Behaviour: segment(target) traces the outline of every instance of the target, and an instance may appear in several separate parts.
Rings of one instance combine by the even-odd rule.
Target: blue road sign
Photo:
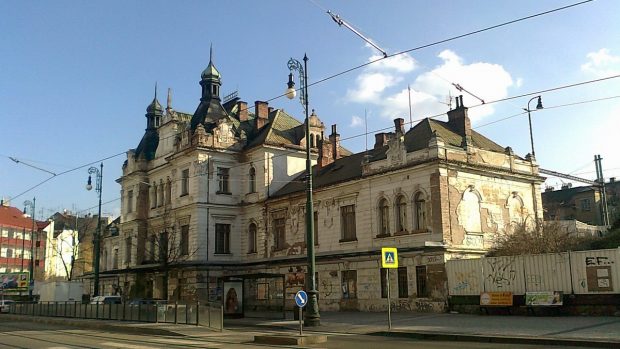
[[[306,292],[302,290],[301,290],[296,293],[295,298],[296,305],[301,308],[305,307],[308,301],[308,296]]]

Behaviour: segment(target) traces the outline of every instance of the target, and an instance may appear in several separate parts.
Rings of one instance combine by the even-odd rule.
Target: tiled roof
[[[5,227],[32,229],[32,218],[25,216],[21,210],[17,208],[9,206],[0,206],[0,226]]]
[[[368,161],[372,162],[386,159],[387,155],[388,146],[383,146],[368,151],[350,155],[336,160],[332,163],[319,170],[316,164],[313,168],[313,187],[318,188],[362,177],[362,163],[366,155],[368,155]],[[430,140],[434,132],[447,144],[456,147],[460,147],[462,142],[462,136],[453,130],[447,122],[440,121],[427,118],[418,123],[404,135],[404,141],[407,152],[411,152],[427,148]],[[475,131],[472,130],[472,142],[476,147],[492,151],[504,153],[504,148]],[[286,185],[273,195],[275,196],[287,195],[305,190],[304,173],[302,173],[296,180]]]
[[[565,203],[570,202],[575,195],[591,191],[593,192],[594,188],[590,186],[579,186],[581,187],[576,187],[558,190],[542,192],[541,196],[544,203],[550,203],[554,202],[559,203]]]

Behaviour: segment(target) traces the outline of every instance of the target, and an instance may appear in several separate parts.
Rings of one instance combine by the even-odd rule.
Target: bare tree
[[[487,256],[502,256],[531,254],[554,253],[589,249],[595,238],[590,236],[586,237],[581,237],[571,233],[566,232],[560,225],[555,222],[545,222],[538,232],[524,224],[517,225],[512,234],[505,234],[497,235],[495,239],[495,245],[487,254]]]

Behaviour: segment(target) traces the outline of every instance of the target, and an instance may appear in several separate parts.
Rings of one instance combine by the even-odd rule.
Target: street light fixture
[[[298,71],[301,86],[299,98],[305,112],[306,155],[307,188],[306,189],[307,196],[306,207],[306,239],[308,272],[308,291],[308,303],[306,307],[306,314],[304,322],[306,326],[320,326],[320,316],[317,298],[315,268],[314,233],[312,187],[312,171],[310,145],[309,118],[308,113],[308,96],[307,73],[307,64],[308,58],[305,54],[303,60],[303,65],[296,59],[290,58],[287,65],[290,72],[285,95],[290,99],[294,99],[296,95],[295,85],[293,79],[293,70]]]
[[[535,154],[533,137],[532,128],[530,103],[535,99],[538,99],[536,107],[536,111],[544,108],[542,104],[541,96],[540,95],[532,98],[528,101],[528,105],[527,109],[523,109],[528,112],[529,130],[530,134],[531,148],[531,154],[534,159],[535,159]]]
[[[95,297],[99,295],[99,273],[100,251],[100,242],[101,220],[101,201],[102,185],[103,163],[100,163],[100,170],[95,167],[90,167],[88,170],[89,175],[86,187],[86,189],[90,191],[92,188],[92,182],[91,175],[94,174],[96,175],[96,185],[95,189],[98,194],[98,217],[97,226],[95,234],[93,241],[94,255],[94,291],[93,293]]]
[[[32,221],[31,238],[30,249],[29,278],[29,296],[32,300],[32,296],[34,281],[34,241],[36,225],[35,219],[36,199],[34,197],[32,201],[28,200],[24,201],[24,214],[29,207],[32,214]],[[23,250],[22,252],[22,261],[23,259]],[[22,235],[22,240],[24,237]]]

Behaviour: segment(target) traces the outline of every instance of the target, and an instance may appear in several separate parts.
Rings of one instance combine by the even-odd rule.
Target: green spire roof
[[[210,60],[208,65],[206,69],[202,72],[201,77],[203,79],[207,79],[211,78],[212,79],[220,79],[221,77],[220,73],[219,72],[215,67],[213,63],[213,53],[212,46],[211,44],[210,51]]]

